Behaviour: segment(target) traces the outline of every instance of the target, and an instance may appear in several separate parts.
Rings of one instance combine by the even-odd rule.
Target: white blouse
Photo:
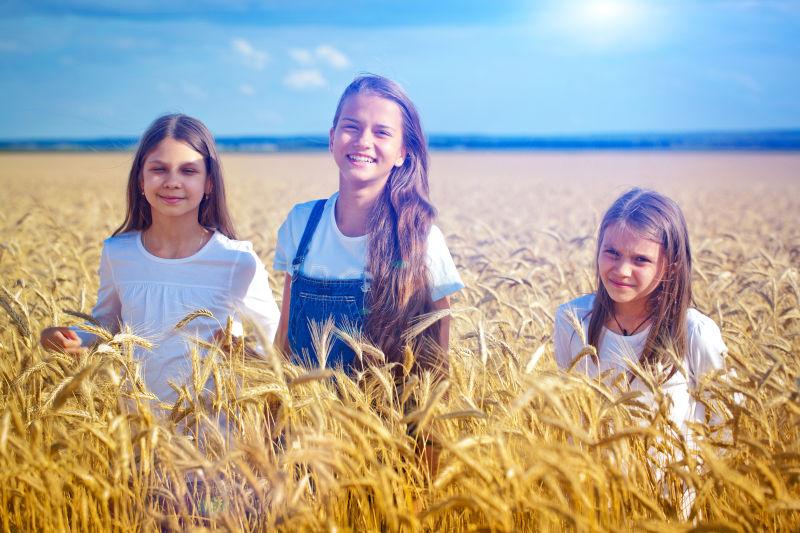
[[[274,338],[279,319],[279,311],[269,286],[267,274],[263,264],[253,250],[250,242],[233,240],[216,231],[206,245],[190,257],[175,259],[160,258],[149,253],[141,243],[141,232],[135,231],[105,239],[99,270],[100,283],[97,300],[91,315],[104,327],[117,333],[122,323],[154,344],[152,351],[137,348],[135,355],[142,364],[143,378],[149,389],[164,402],[175,401],[176,395],[167,382],[181,384],[191,373],[189,351],[193,338],[211,340],[215,331],[224,328],[229,315],[233,321],[235,334],[242,335],[242,318],[250,319],[271,342]],[[214,317],[199,316],[178,331],[175,325],[190,313],[201,308],[211,311]],[[95,336],[73,327],[85,345],[95,341]]]

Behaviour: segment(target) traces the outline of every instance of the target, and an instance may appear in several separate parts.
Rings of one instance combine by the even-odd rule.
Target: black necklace
[[[652,314],[648,314],[642,322],[641,322],[630,332],[626,329],[622,327],[615,314],[612,311],[612,315],[618,327],[622,332],[623,336],[629,336],[633,335],[651,318]]]

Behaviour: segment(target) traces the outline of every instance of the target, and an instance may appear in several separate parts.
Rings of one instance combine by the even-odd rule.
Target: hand
[[[86,350],[82,345],[81,340],[75,332],[69,328],[65,327],[50,327],[43,330],[40,335],[40,342],[43,347],[49,350],[55,350],[73,354],[78,354]]]
[[[243,344],[243,340],[241,337],[234,335],[230,335],[230,344],[228,341],[225,330],[221,329],[217,329],[213,335],[214,342],[218,343],[224,350],[229,352],[233,350],[239,349]]]

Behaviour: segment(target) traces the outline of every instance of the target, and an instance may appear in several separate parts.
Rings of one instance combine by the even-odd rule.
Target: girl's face
[[[369,93],[359,93],[347,98],[344,103],[336,126],[330,130],[330,149],[340,171],[340,179],[349,181],[354,184],[385,183],[392,169],[396,166],[402,166],[406,153],[403,138],[403,121],[401,109],[395,102]]]
[[[664,267],[663,249],[660,243],[653,241],[617,224],[611,224],[604,233],[598,256],[598,269],[602,283],[615,305],[617,311],[628,310],[635,313],[644,312],[647,306],[647,300],[660,283],[663,275]]]
[[[154,223],[158,217],[193,217],[196,221],[200,203],[205,195],[211,192],[211,181],[208,177],[203,156],[185,143],[168,137],[161,141],[145,158],[140,182],[140,186],[151,208]]]

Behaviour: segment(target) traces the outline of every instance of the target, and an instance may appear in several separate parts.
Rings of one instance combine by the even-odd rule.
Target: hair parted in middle
[[[597,288],[588,330],[588,343],[598,348],[605,325],[614,312],[614,303],[603,285],[600,275],[598,261],[605,232],[614,225],[660,244],[663,264],[661,281],[648,298],[648,307],[651,314],[651,328],[639,363],[654,370],[660,362],[663,368],[670,370],[661,377],[666,380],[677,371],[672,355],[682,359],[687,354],[688,340],[686,314],[692,302],[691,278],[692,260],[687,226],[681,209],[673,200],[655,191],[634,188],[621,195],[609,208],[603,216],[598,233],[597,248],[595,259]]]
[[[229,238],[236,239],[234,227],[227,207],[222,168],[214,139],[211,133],[200,120],[183,114],[169,114],[157,118],[146,130],[139,142],[129,175],[127,187],[127,207],[125,219],[112,235],[116,235],[130,231],[147,229],[152,223],[151,207],[140,190],[140,182],[145,161],[147,157],[164,139],[169,138],[182,142],[203,156],[208,179],[211,183],[211,191],[200,203],[197,221],[204,227],[217,230]]]
[[[337,126],[344,105],[348,98],[358,94],[372,95],[392,101],[399,107],[402,115],[402,137],[406,155],[402,165],[393,168],[368,220],[369,234],[366,269],[372,279],[368,300],[365,330],[367,337],[381,349],[390,361],[401,362],[406,349],[403,334],[417,317],[433,310],[427,262],[427,240],[436,211],[429,197],[427,142],[416,107],[401,87],[393,81],[381,76],[368,74],[357,77],[345,90],[339,100],[333,120],[333,129]],[[415,355],[418,368],[445,372],[447,363],[437,343],[439,327],[438,321],[414,339],[410,347]]]

